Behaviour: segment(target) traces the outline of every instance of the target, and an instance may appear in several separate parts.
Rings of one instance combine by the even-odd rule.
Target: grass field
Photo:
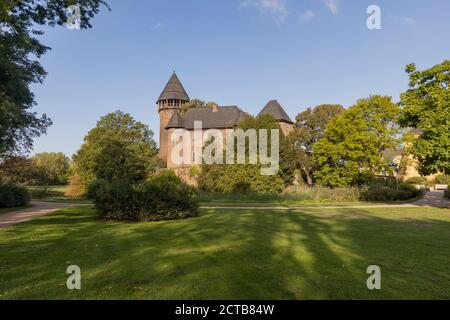
[[[0,230],[0,299],[348,299],[450,299],[450,210],[425,208],[369,209],[309,209],[277,211],[273,210],[203,210],[200,218],[153,223],[100,222],[91,206],[65,209],[33,221]],[[82,274],[82,291],[69,291],[66,287],[66,267],[73,264],[80,266]],[[380,265],[382,272],[382,290],[370,291],[366,288],[367,266]]]
[[[358,201],[356,196],[351,201],[352,195],[346,195],[346,199],[327,198],[322,196],[315,198],[316,195],[309,191],[305,188],[304,192],[288,192],[279,194],[229,193],[230,194],[198,192],[198,199],[201,206],[229,206],[252,207],[259,206],[270,207],[285,206],[283,207],[296,206],[347,206],[368,205],[373,204],[378,206],[381,202],[374,202]],[[93,202],[85,199],[75,199],[64,196],[69,186],[33,186],[27,188],[31,195],[33,200],[38,201],[81,204],[89,204]],[[406,201],[388,202],[384,202],[381,204],[393,204],[410,203],[419,199],[415,198]]]

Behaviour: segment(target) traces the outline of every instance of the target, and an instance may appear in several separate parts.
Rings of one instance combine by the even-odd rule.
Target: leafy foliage
[[[281,192],[285,185],[289,185],[293,181],[296,164],[296,155],[294,147],[290,145],[288,140],[283,134],[277,121],[271,115],[265,115],[255,118],[249,116],[244,118],[239,124],[237,128],[245,131],[249,129],[256,129],[259,138],[259,129],[268,129],[268,149],[271,149],[270,140],[271,142],[271,129],[279,129],[280,135],[280,168],[277,174],[273,175],[261,175],[262,164],[258,161],[258,164],[251,164],[249,160],[249,144],[246,143],[246,164],[203,165],[198,181],[200,189],[206,191],[220,192],[267,193],[274,193]]]
[[[419,197],[419,196],[423,195],[423,190],[418,190],[413,186],[409,184],[400,184],[397,188],[391,186],[374,184],[374,185],[369,186],[365,192],[363,192],[362,200],[369,201],[402,201]]]
[[[110,181],[101,179],[93,181],[89,186],[88,196],[94,200],[96,207],[102,218],[113,220],[129,220],[146,221],[180,219],[197,216],[198,212],[198,205],[194,188],[185,184],[171,171],[163,171],[153,177],[148,181],[135,185],[126,180],[114,178]]]
[[[326,127],[331,120],[345,109],[340,105],[335,105],[323,104],[312,109],[310,108],[298,114],[296,118],[296,122],[294,126],[294,130],[289,137],[296,148],[298,166],[302,171],[307,183],[310,187],[313,183],[313,175],[314,167],[313,156],[314,146],[320,139],[324,135]]]
[[[77,172],[76,169],[73,174],[69,177],[69,185],[68,189],[65,193],[65,196],[72,198],[80,199],[85,197],[86,193],[86,186],[81,177]]]
[[[91,27],[90,21],[102,4],[106,5],[104,0],[29,0],[25,1],[9,0],[3,0],[0,4],[0,149],[0,157],[16,153],[27,152],[32,148],[33,138],[42,135],[53,122],[45,114],[40,117],[30,110],[36,103],[34,96],[30,89],[30,84],[42,82],[46,74],[45,70],[37,60],[32,60],[32,56],[38,58],[51,49],[40,43],[36,36],[44,33],[33,28],[42,25],[56,26],[65,23],[67,19],[66,9],[68,5],[79,4],[81,11],[81,28],[87,28]]]
[[[440,174],[442,175],[437,175],[434,180],[434,183],[437,184],[444,184],[450,185],[450,175],[446,175]]]
[[[340,186],[346,186],[358,183],[362,175],[375,175],[392,170],[383,159],[383,154],[385,150],[396,146],[398,129],[396,123],[399,109],[397,105],[391,102],[391,98],[383,96],[372,96],[366,99],[359,100],[357,104],[344,111],[332,120],[327,127],[324,135],[314,147],[314,160],[317,167],[315,177],[319,184],[335,187]]]
[[[418,129],[422,131],[418,138],[414,141],[411,148],[411,152],[418,161],[419,171],[422,175],[427,175],[445,172],[450,172],[450,59],[445,61],[426,70],[422,71],[417,71],[415,65],[411,64],[406,67],[406,71],[409,75],[410,81],[408,90],[402,94],[400,104],[402,107],[400,120],[400,124],[404,127],[410,127]]]
[[[97,179],[102,179],[111,180],[115,178],[129,180],[133,182],[139,182],[145,180],[148,176],[156,167],[156,161],[155,157],[157,152],[156,143],[153,138],[153,133],[147,126],[140,122],[136,121],[128,114],[118,111],[110,114],[103,117],[98,121],[97,126],[88,133],[85,138],[84,143],[74,157],[73,175],[78,175],[85,185],[88,185],[90,181]]]
[[[32,161],[35,167],[37,168],[39,177],[39,185],[57,185],[66,184],[68,180],[69,176],[70,163],[70,159],[62,153],[51,153],[45,152],[43,153],[38,153],[32,157]]]
[[[7,208],[20,207],[24,206],[28,204],[30,200],[30,196],[25,188],[11,185],[0,185],[0,208]]]
[[[416,177],[412,177],[405,181],[406,184],[413,185],[426,185],[427,183],[427,181],[425,177],[418,176]]]
[[[180,111],[180,115],[182,116],[190,109],[195,108],[208,107],[217,106],[217,103],[213,102],[210,102],[206,103],[206,102],[199,99],[193,99],[183,105]]]
[[[40,179],[38,169],[31,159],[23,157],[15,156],[7,157],[7,158],[0,162],[0,184],[13,185],[30,185],[37,184]]]

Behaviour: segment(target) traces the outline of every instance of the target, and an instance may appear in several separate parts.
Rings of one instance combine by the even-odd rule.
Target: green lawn
[[[98,221],[91,206],[65,209],[33,221],[0,230],[0,299],[270,299],[450,299],[450,210],[425,208],[366,209],[235,210],[203,210],[201,217],[187,220],[152,223],[119,223]],[[80,266],[82,273],[82,291],[70,291],[66,289],[66,267],[72,264]],[[366,287],[367,267],[374,264],[382,268],[382,291],[369,291]]]
[[[78,199],[72,198],[65,196],[66,190],[67,192],[68,186],[34,186],[26,187],[31,196],[32,200],[36,201],[51,202],[64,203],[85,204],[89,204],[93,202],[88,200],[82,199]]]

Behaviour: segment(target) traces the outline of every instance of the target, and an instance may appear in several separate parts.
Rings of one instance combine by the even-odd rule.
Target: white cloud
[[[284,0],[243,0],[240,7],[254,7],[261,11],[265,12],[269,12],[270,14],[274,15],[277,20],[277,22],[281,23],[285,21],[290,12]]]
[[[325,0],[325,3],[328,8],[333,15],[336,16],[338,15],[338,0]]]
[[[309,21],[313,19],[314,19],[315,15],[313,11],[312,10],[308,10],[300,14],[300,20],[303,21]]]

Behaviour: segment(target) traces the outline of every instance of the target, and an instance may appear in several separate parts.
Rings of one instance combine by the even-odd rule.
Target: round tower
[[[157,101],[157,106],[159,114],[160,120],[160,141],[159,145],[160,149],[160,158],[164,160],[167,165],[168,147],[168,132],[166,128],[174,114],[178,112],[184,104],[190,101],[189,97],[180,81],[175,72],[174,72],[165,87]]]

